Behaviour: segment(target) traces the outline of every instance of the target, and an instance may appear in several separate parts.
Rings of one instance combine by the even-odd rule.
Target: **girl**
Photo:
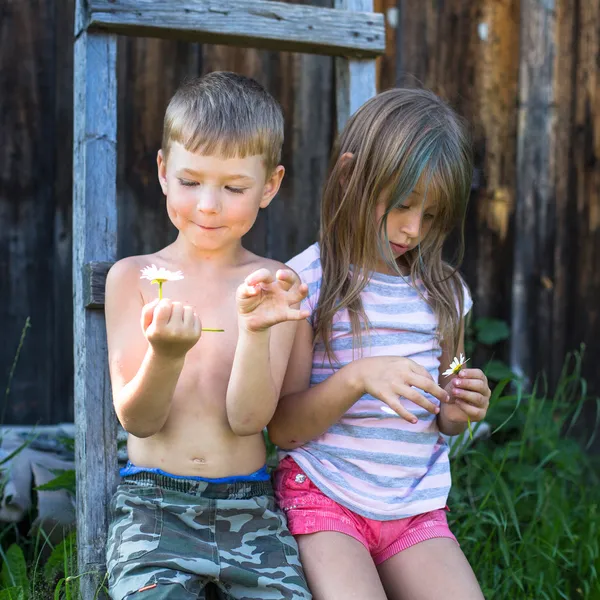
[[[303,305],[312,315],[299,325],[278,409],[269,427],[270,437],[285,455],[275,475],[277,497],[299,546],[308,582],[316,599],[407,600],[479,600],[483,597],[474,574],[447,524],[445,510],[450,484],[448,448],[440,433],[454,435],[463,432],[468,423],[484,419],[491,393],[482,370],[465,367],[448,378],[440,375],[463,350],[463,319],[473,303],[458,273],[442,260],[442,244],[453,227],[462,228],[473,173],[469,140],[460,118],[434,94],[421,90],[393,89],[371,99],[350,119],[336,146],[323,196],[320,240],[289,263],[309,286],[309,295]]]

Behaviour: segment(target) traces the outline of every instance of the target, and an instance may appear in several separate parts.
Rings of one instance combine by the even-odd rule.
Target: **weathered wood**
[[[55,115],[56,97],[54,91],[56,68],[54,35],[47,23],[53,21],[54,4],[41,0],[31,0],[27,2],[0,2],[0,291],[0,321],[3,327],[0,361],[1,417],[6,422],[53,422],[55,371],[49,358],[59,347],[60,342],[69,344],[69,336],[55,336],[53,298],[58,294],[64,304],[70,303],[70,281],[58,282],[55,277],[53,227],[57,198],[53,185],[56,160],[53,145],[57,139]],[[24,325],[29,316],[31,321],[14,375],[9,396],[5,398],[4,392]],[[29,27],[25,36],[23,26],[26,22]],[[43,109],[48,111],[47,115],[40,114]]]
[[[576,200],[572,205],[566,222],[557,222],[557,226],[565,229],[564,235],[573,236],[576,259],[571,258],[573,281],[571,288],[571,305],[564,316],[570,323],[568,349],[576,347],[583,341],[586,346],[586,361],[583,374],[595,383],[595,392],[600,394],[600,370],[597,365],[600,354],[600,70],[600,4],[596,1],[574,3],[577,9],[576,47],[571,50],[577,59],[575,75],[572,85],[576,91],[576,100],[573,106],[572,156],[573,196]],[[595,407],[590,402],[589,415],[591,421],[595,421]],[[596,448],[600,449],[600,440],[596,437]]]
[[[338,132],[342,130],[349,117],[365,102],[376,94],[376,60],[336,58],[335,65],[336,110]],[[334,0],[334,7],[339,10],[354,11],[373,11],[373,0]]]
[[[327,171],[334,127],[333,72],[334,59],[330,57],[304,54],[281,54],[280,79],[280,101],[284,111],[286,128],[283,161],[286,171],[280,192],[266,211],[268,222],[268,251],[270,256],[285,262],[318,239],[321,192]],[[277,89],[277,81],[273,80],[269,89]],[[320,5],[327,5],[330,0],[317,0]]]
[[[83,303],[85,308],[92,309],[99,309],[104,307],[105,299],[105,290],[106,278],[109,270],[113,263],[109,262],[100,262],[95,261],[83,265]]]
[[[577,214],[577,197],[574,154],[573,149],[578,147],[580,140],[573,144],[577,136],[574,128],[575,112],[575,101],[581,91],[577,86],[576,77],[577,65],[575,52],[581,35],[576,29],[581,5],[559,0],[556,7],[556,55],[554,75],[555,86],[554,90],[557,115],[555,126],[555,169],[554,173],[555,207],[554,273],[550,283],[553,294],[553,309],[552,322],[547,325],[552,331],[551,364],[546,365],[551,383],[555,383],[563,366],[566,351],[575,347],[581,340],[582,330],[577,331],[579,322],[573,311],[572,296],[578,271],[578,261],[581,245],[573,226],[573,215]]]
[[[552,279],[553,242],[552,227],[555,192],[554,188],[555,126],[556,111],[554,93],[555,27],[555,10],[544,0],[521,0],[521,47],[518,107],[519,115],[517,139],[517,171],[514,268],[510,352],[511,367],[516,372],[530,378],[537,372],[537,367],[545,363],[550,350],[552,307],[551,287],[544,284]]]
[[[77,496],[78,573],[82,574],[80,585],[82,598],[94,598],[99,583],[105,570],[105,547],[108,524],[108,500],[115,488],[117,473],[116,421],[112,408],[107,362],[107,349],[104,316],[101,312],[87,310],[84,305],[85,265],[92,261],[114,261],[116,254],[116,99],[116,36],[84,32],[75,40],[74,78],[73,245],[75,400]]]
[[[383,13],[385,26],[385,53],[376,59],[377,63],[377,90],[382,91],[397,86],[398,76],[397,68],[398,62],[397,52],[401,45],[397,37],[402,28],[401,23],[403,3],[396,0],[374,0],[374,8],[375,12]]]
[[[385,51],[385,37],[383,16],[367,11],[363,13],[353,12],[341,16],[337,11],[325,8],[284,3],[267,0],[229,0],[225,3],[220,0],[171,0],[167,2],[156,2],[152,0],[89,0],[87,28],[101,29],[107,32],[148,37],[160,37],[199,42],[342,56],[373,57]]]

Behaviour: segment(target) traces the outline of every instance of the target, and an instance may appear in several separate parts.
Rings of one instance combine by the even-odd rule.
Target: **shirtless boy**
[[[179,232],[174,243],[153,254],[122,259],[109,272],[106,287],[106,315],[111,379],[115,411],[128,436],[128,465],[120,472],[123,478],[113,500],[107,555],[111,598],[144,600],[204,598],[206,583],[215,582],[223,598],[310,598],[299,561],[297,546],[276,506],[267,469],[263,431],[275,411],[298,320],[308,315],[297,307],[308,291],[294,273],[276,261],[254,255],[242,247],[242,238],[253,226],[259,210],[267,207],[278,191],[285,169],[279,164],[283,135],[283,116],[276,102],[256,81],[231,73],[217,72],[184,84],[172,98],[165,115],[162,147],[157,157],[159,182],[166,198],[167,214]],[[183,279],[164,283],[164,299],[157,300],[157,287],[141,277],[141,270],[150,265],[183,273]],[[224,332],[201,331],[202,327]]]

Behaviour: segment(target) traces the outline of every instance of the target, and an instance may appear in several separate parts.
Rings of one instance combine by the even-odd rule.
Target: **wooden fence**
[[[379,66],[379,89],[400,85],[425,85],[449,100],[473,125],[477,172],[467,225],[467,251],[463,270],[474,293],[477,315],[503,318],[513,327],[512,341],[497,351],[530,374],[546,369],[551,376],[557,372],[567,351],[586,343],[585,373],[593,390],[600,393],[600,374],[595,364],[600,352],[600,70],[600,3],[594,0],[544,2],[539,0],[375,0],[375,8],[386,15],[388,51]],[[5,331],[0,353],[0,386],[7,379],[26,316],[32,318],[4,412],[4,423],[53,423],[73,419],[72,372],[73,368],[71,250],[73,39],[73,0],[7,0],[0,4],[0,127],[0,319]],[[319,195],[334,131],[332,58],[230,48],[162,40],[122,38],[118,43],[119,109],[118,138],[119,256],[151,251],[174,239],[156,177],[155,158],[161,135],[162,115],[170,95],[184,77],[225,68],[255,77],[280,100],[287,120],[283,160],[288,171],[278,199],[263,213],[247,239],[251,249],[284,260],[314,241],[317,229]],[[330,7],[331,0],[305,2]]]

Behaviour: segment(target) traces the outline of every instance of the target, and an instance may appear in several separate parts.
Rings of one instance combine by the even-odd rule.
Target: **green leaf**
[[[13,544],[5,551],[3,564],[0,573],[0,580],[5,588],[15,587],[23,589],[24,598],[27,599],[28,597],[27,591],[29,586],[27,575],[27,567],[23,551],[18,544]]]
[[[490,318],[480,318],[475,323],[476,334],[478,342],[490,346],[505,340],[510,336],[510,330],[506,322],[502,320]]]
[[[63,470],[58,469],[50,471],[57,476],[55,478],[48,482],[35,488],[36,490],[45,491],[53,491],[65,489],[74,496],[76,491],[76,478],[74,469]]]
[[[512,372],[507,364],[500,360],[494,359],[489,361],[484,370],[485,374],[490,380],[494,381],[511,380],[516,378],[516,375]]]
[[[24,590],[20,587],[11,587],[9,588],[5,588],[2,590],[0,590],[0,600],[25,600],[25,594]]]
[[[75,573],[76,569],[76,531],[72,531],[53,549],[44,566],[44,578],[48,581],[53,581],[58,575],[66,577]]]

